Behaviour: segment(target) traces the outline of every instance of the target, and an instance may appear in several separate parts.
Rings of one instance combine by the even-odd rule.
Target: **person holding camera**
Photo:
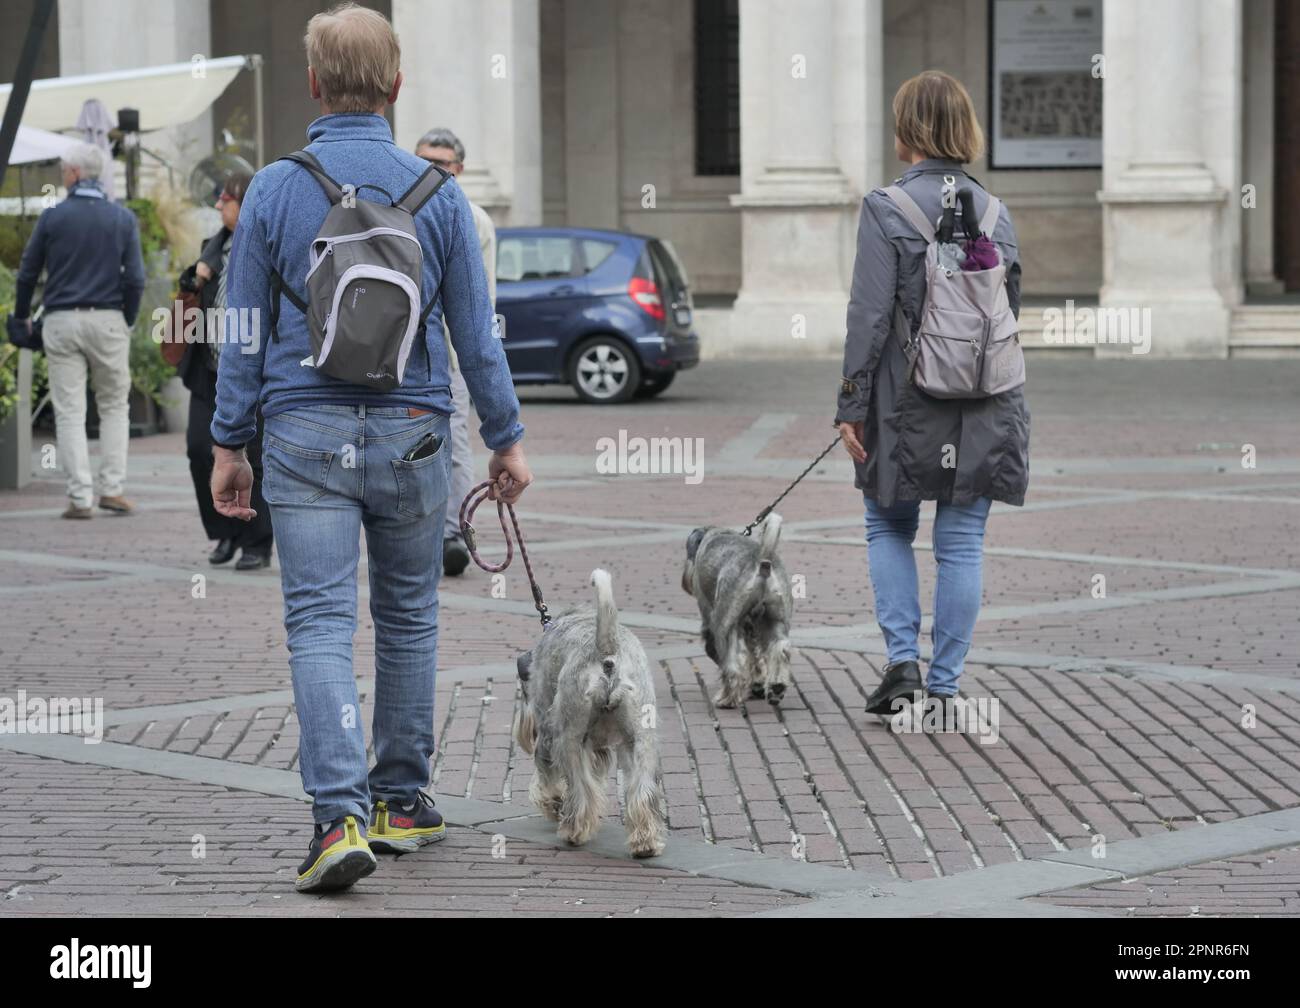
[[[207,538],[216,543],[208,558],[212,566],[228,563],[240,550],[236,570],[255,570],[269,566],[274,541],[270,514],[262,494],[261,423],[256,437],[250,442],[248,456],[253,471],[252,506],[259,514],[247,523],[218,513],[213,504],[210,486],[213,464],[213,445],[210,428],[215,408],[219,352],[225,324],[227,264],[243,198],[252,179],[251,172],[237,170],[228,174],[216,203],[222,219],[222,228],[205,243],[198,261],[182,272],[179,284],[183,299],[204,312],[203,340],[187,341],[176,371],[191,394],[187,430],[187,454],[201,519]]]

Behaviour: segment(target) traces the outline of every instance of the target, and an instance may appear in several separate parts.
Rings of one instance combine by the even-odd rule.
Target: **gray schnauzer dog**
[[[788,576],[776,552],[782,520],[778,514],[771,513],[753,536],[717,527],[696,528],[688,537],[682,587],[697,600],[702,620],[701,630],[707,655],[720,667],[721,683],[713,702],[723,708],[735,707],[749,698],[765,698],[776,706],[791,683],[789,627],[794,606]]]
[[[599,569],[591,573],[596,597],[595,609],[576,610],[560,616],[545,630],[539,643],[517,660],[525,702],[515,735],[522,749],[534,756],[535,767],[529,797],[543,814],[558,822],[559,838],[577,846],[585,843],[597,832],[605,811],[607,774],[616,751],[624,780],[627,846],[634,857],[652,857],[663,853],[666,830],[655,720],[655,696],[648,658],[635,635],[619,625],[609,573]]]

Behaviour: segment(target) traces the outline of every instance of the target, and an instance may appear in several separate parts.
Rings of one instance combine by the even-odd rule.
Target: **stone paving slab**
[[[1170,500],[1116,502],[1085,509],[1028,512],[1012,521],[990,523],[987,539],[990,546],[1012,545],[1083,553],[1100,552],[1139,558],[1175,559],[1202,563],[1292,569],[1300,565],[1300,509],[1282,503],[1246,505],[1226,494],[1219,500],[1177,500],[1177,526],[1169,527]]]

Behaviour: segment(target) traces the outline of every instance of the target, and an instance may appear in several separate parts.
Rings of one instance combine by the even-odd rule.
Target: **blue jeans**
[[[980,607],[982,588],[982,556],[985,525],[992,501],[985,497],[963,507],[938,503],[932,539],[937,568],[932,635],[933,652],[926,683],[928,692],[947,695],[955,694]],[[917,568],[912,546],[918,528],[920,502],[900,503],[885,509],[868,499],[866,503],[866,532],[869,565],[878,622],[883,633],[889,664],[919,659],[918,643],[921,621]]]
[[[279,553],[287,639],[300,735],[300,772],[318,824],[352,814],[368,822],[372,798],[410,803],[430,781],[430,760],[435,748],[433,729],[439,579],[442,571],[442,531],[449,481],[448,416],[434,412],[411,417],[407,408],[323,405],[291,410],[265,419],[264,494],[269,504]],[[357,572],[362,528],[368,548],[370,609],[375,631],[375,708],[372,730],[376,763],[369,775],[351,645],[357,624]],[[413,463],[401,458],[429,432],[442,436],[443,444],[435,454]]]

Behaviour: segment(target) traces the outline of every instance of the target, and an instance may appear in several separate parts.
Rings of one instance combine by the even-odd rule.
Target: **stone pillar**
[[[1231,309],[1239,297],[1241,252],[1239,211],[1226,190],[1237,185],[1240,150],[1240,0],[1144,0],[1139,4],[1107,0],[1104,10],[1104,160],[1102,201],[1104,218],[1104,278],[1099,297],[1103,308],[1150,309],[1150,354],[1159,356],[1222,357],[1227,354]],[[1098,356],[1128,356],[1133,345],[1097,343]]]
[[[621,165],[619,81],[618,64],[620,4],[599,0],[565,0],[564,9],[565,190],[569,225],[618,229],[622,224],[620,200]]]
[[[431,127],[444,126],[454,130],[466,147],[466,168],[459,181],[469,198],[487,209],[499,225],[535,225],[541,223],[540,95],[537,0],[392,0],[392,18],[402,46],[404,85],[394,108],[395,140],[408,150]]]
[[[799,353],[838,353],[843,344],[845,313],[865,165],[878,164],[878,109],[869,107],[868,96],[878,104],[882,69],[880,2],[842,3],[837,0],[740,0],[742,192],[731,199],[742,215],[742,284],[732,315],[731,354],[781,356]],[[844,156],[863,157],[865,164],[845,164]],[[852,53],[843,51],[845,39],[856,42]]]

